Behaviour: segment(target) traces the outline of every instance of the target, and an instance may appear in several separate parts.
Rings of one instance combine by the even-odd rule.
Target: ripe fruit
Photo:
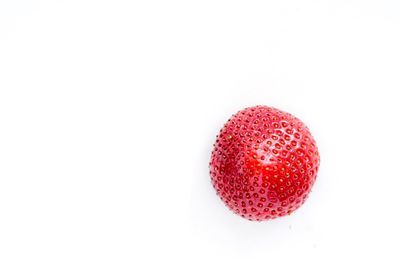
[[[218,136],[211,156],[210,173],[213,185],[222,201],[234,212],[250,220],[266,220],[290,214],[301,206],[306,199],[315,181],[319,165],[319,154],[315,142],[308,129],[300,120],[288,113],[266,106],[255,106],[243,110],[232,116],[221,130]]]

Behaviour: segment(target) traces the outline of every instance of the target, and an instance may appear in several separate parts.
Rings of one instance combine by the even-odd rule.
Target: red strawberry
[[[232,211],[250,220],[266,220],[290,214],[304,203],[315,181],[319,165],[319,154],[315,142],[308,129],[300,120],[288,113],[266,106],[255,106],[243,110],[231,117],[221,130],[216,142],[211,156],[210,171],[212,183],[219,196]]]

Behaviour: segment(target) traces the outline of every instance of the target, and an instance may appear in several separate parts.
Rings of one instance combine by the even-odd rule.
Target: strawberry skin
[[[315,141],[307,127],[298,119],[290,114],[271,107],[263,106],[255,106],[240,111],[231,117],[221,130],[214,145],[210,163],[210,173],[213,186],[221,200],[233,211],[246,219],[260,221],[287,215],[299,208],[305,201],[315,181],[319,165],[319,154]]]

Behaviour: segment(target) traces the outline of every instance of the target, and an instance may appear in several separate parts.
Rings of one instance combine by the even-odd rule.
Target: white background
[[[198,1],[108,1],[70,0],[66,1],[0,0],[0,266],[344,266],[399,266],[400,219],[399,214],[399,169],[400,11],[399,0],[347,1],[231,1],[212,0]],[[321,168],[313,191],[304,206],[288,217],[260,223],[247,221],[231,213],[215,195],[208,173],[208,162],[215,136],[228,118],[239,109],[256,104],[270,105],[295,114],[309,126],[319,146],[321,157]]]

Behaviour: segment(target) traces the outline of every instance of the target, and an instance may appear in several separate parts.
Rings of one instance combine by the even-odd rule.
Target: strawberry
[[[261,221],[291,214],[304,203],[315,181],[319,165],[319,153],[314,139],[306,126],[298,119],[290,114],[271,107],[263,106],[255,106],[240,111],[231,117],[221,130],[214,145],[210,163],[210,173],[213,186],[222,200],[231,210],[247,219]]]

